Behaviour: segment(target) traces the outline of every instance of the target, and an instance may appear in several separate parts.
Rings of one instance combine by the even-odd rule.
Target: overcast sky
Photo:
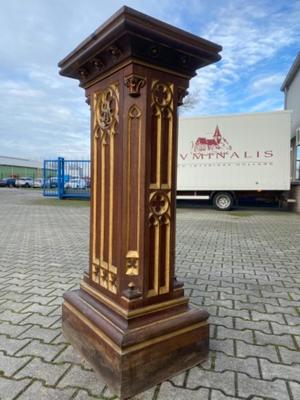
[[[0,20],[0,155],[39,159],[61,156],[72,158],[89,158],[89,110],[85,102],[83,89],[79,88],[77,80],[59,77],[57,63],[125,3],[117,0],[0,0],[1,9]],[[300,47],[300,0],[187,0],[178,4],[173,0],[127,0],[126,5],[222,45],[222,59],[219,63],[200,70],[189,86],[195,101],[194,107],[185,111],[185,115],[201,115],[269,111],[283,108],[283,98],[280,87]]]

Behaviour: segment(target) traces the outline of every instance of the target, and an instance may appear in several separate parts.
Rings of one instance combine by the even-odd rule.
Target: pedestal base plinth
[[[157,310],[153,312],[128,319],[112,310],[104,304],[96,300],[81,289],[77,291],[68,292],[64,295],[63,314],[63,332],[72,344],[104,379],[108,385],[121,399],[125,399],[145,390],[160,382],[193,366],[206,359],[208,352],[209,338],[208,313],[202,310],[190,308],[186,302],[181,302],[161,311]]]

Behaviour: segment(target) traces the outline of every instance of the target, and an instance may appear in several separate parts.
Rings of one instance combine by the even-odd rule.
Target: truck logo
[[[222,150],[232,150],[232,148],[226,139],[221,133],[219,129],[218,124],[216,127],[213,135],[209,137],[199,137],[195,140],[197,141],[192,141],[192,151],[196,153],[207,151]]]

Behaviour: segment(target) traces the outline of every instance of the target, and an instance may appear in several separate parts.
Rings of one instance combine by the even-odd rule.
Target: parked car
[[[85,177],[84,179],[86,182],[86,187],[89,188],[91,187],[91,178],[89,177]]]
[[[7,187],[16,187],[16,178],[9,178],[11,177],[5,179],[7,179]]]
[[[57,186],[57,177],[49,177],[51,178],[46,178],[43,183],[43,187],[46,188],[56,188]]]
[[[5,179],[0,179],[0,187],[6,187],[7,186],[6,183],[6,179],[4,178]]]
[[[0,179],[0,187],[15,187],[16,179],[14,178],[6,177],[8,178],[4,178]]]
[[[58,185],[58,178],[56,177],[51,177],[50,179],[49,177],[50,184],[50,188],[56,188]]]
[[[64,184],[64,188],[67,189],[83,189],[87,188],[87,184],[85,180],[80,178],[71,178],[69,181]]]
[[[34,180],[33,183],[33,187],[36,188],[43,188],[44,186],[44,179],[42,178],[38,178]]]
[[[24,187],[26,188],[33,187],[33,178],[26,177],[17,178],[15,183],[16,187]]]

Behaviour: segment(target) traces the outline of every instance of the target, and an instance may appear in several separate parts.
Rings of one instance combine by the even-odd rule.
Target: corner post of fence
[[[64,194],[64,158],[62,157],[58,157],[58,177],[57,181],[58,189],[58,195],[59,199],[62,199]]]
[[[45,197],[46,181],[46,160],[44,160],[43,163],[43,186],[42,184],[43,190],[43,194]]]

